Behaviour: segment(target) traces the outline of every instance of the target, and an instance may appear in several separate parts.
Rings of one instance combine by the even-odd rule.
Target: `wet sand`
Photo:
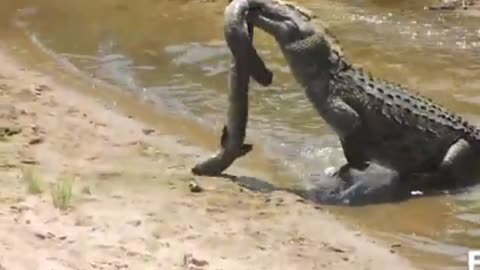
[[[33,269],[313,269],[414,269],[412,265],[398,254],[392,244],[372,239],[353,228],[345,225],[325,210],[284,192],[254,193],[222,178],[192,178],[190,167],[208,154],[206,149],[198,145],[186,143],[167,124],[151,126],[104,104],[86,93],[95,91],[91,89],[79,89],[49,75],[23,65],[2,49],[0,55],[0,167],[0,269],[12,270]],[[258,177],[262,174],[236,164],[228,172],[233,174],[245,172]],[[71,181],[72,198],[65,195],[70,189],[55,191],[56,186],[66,180]],[[54,197],[65,194],[64,211],[56,207]],[[188,184],[196,179],[202,188],[201,192],[192,192]]]

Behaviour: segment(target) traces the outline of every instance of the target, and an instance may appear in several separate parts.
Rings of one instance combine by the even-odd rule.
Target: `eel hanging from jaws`
[[[248,118],[248,93],[250,76],[263,86],[269,86],[272,82],[273,74],[265,65],[263,61],[258,55],[253,45],[253,25],[247,23],[246,19],[249,8],[248,0],[234,0],[229,2],[224,14],[225,15],[224,34],[226,42],[233,56],[233,64],[229,73],[229,85],[230,89],[228,115],[227,125],[223,127],[220,144],[222,149],[214,156],[194,166],[191,171],[194,175],[218,176],[232,164],[236,159],[245,155],[251,151],[253,147],[251,144],[244,144],[245,137]]]

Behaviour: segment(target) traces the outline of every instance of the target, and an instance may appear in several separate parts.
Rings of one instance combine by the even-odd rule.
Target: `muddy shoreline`
[[[395,245],[373,239],[345,225],[323,209],[284,192],[260,193],[251,192],[223,178],[193,178],[189,167],[207,154],[211,143],[182,138],[172,129],[165,117],[159,116],[155,126],[139,120],[137,116],[125,114],[121,109],[111,107],[87,94],[101,92],[102,88],[88,89],[89,83],[69,84],[50,75],[26,66],[2,49],[0,53],[0,125],[3,131],[0,142],[0,180],[2,184],[0,206],[0,268],[7,269],[241,269],[382,269],[387,265],[392,269],[415,269],[407,260],[398,255]],[[249,162],[239,163],[228,170],[233,174],[246,174],[261,178],[272,174],[258,167],[248,167]],[[195,180],[204,188],[200,193],[190,192],[189,183]],[[59,186],[66,178],[72,186]],[[249,157],[259,160],[259,154]],[[57,202],[61,194],[65,201]]]

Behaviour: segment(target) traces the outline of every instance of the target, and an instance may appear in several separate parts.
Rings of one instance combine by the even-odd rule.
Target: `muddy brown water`
[[[227,93],[227,70],[230,64],[229,53],[223,41],[223,2],[201,1],[159,0],[116,1],[112,0],[83,1],[65,0],[19,0],[0,2],[0,37],[13,46],[26,36],[32,44],[48,52],[59,63],[67,63],[81,73],[113,83],[170,112],[190,118],[204,126],[218,129],[225,119]],[[330,26],[343,45],[348,56],[355,62],[363,65],[377,75],[407,85],[456,111],[475,123],[480,123],[480,19],[451,13],[427,12],[422,7],[432,1],[415,1],[359,0],[353,1],[301,0],[302,4],[313,11]],[[294,175],[292,182],[274,183],[278,185],[310,187],[327,167],[340,165],[344,160],[334,135],[312,109],[299,86],[295,83],[271,37],[259,32],[255,37],[257,48],[275,74],[273,86],[265,88],[252,84],[249,136],[255,136],[266,144],[266,148],[283,172]],[[400,251],[426,269],[466,269],[466,251],[480,247],[480,190],[475,187],[460,195],[448,195],[431,198],[420,198],[400,203],[353,208],[332,206],[331,211],[374,234],[401,245]]]

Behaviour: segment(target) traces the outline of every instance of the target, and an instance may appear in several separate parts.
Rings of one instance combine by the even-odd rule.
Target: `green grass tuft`
[[[72,200],[73,194],[73,180],[70,178],[64,177],[66,178],[59,179],[58,182],[53,185],[51,191],[51,195],[53,203],[53,205],[57,208],[62,210],[66,210],[71,207]]]
[[[42,182],[39,176],[34,173],[33,169],[29,168],[24,168],[23,170],[22,168],[23,180],[26,182],[27,186],[27,192],[31,194],[39,194],[43,193]]]

